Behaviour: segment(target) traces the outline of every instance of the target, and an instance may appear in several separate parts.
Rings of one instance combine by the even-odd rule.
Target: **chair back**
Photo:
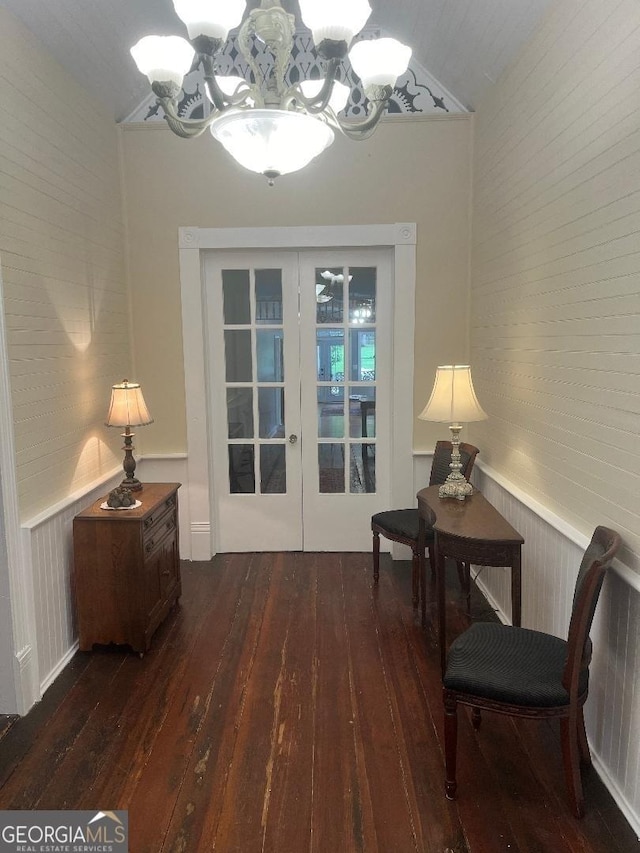
[[[595,530],[590,543],[583,556],[575,585],[571,619],[569,628],[567,660],[563,677],[563,686],[571,693],[577,693],[580,674],[589,667],[591,656],[591,644],[589,635],[596,607],[606,572],[621,544],[619,533],[599,525]]]
[[[444,483],[451,471],[450,467],[452,448],[452,442],[443,440],[436,443],[432,464],[429,485],[440,485]],[[478,448],[470,444],[460,442],[459,449],[461,460],[461,474],[468,480],[474,465],[475,459],[479,452]]]

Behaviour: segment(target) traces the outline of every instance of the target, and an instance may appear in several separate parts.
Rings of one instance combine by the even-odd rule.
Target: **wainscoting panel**
[[[22,526],[24,557],[32,569],[36,621],[37,663],[41,696],[78,649],[74,610],[75,606],[73,583],[73,544],[72,531],[73,519],[76,514],[117,484],[121,479],[121,470],[105,481],[101,481],[88,492],[76,493],[67,500],[59,503]]]
[[[634,829],[640,836],[640,690],[636,686],[640,681],[640,578],[617,561],[606,577],[591,633],[594,649],[591,671],[590,695],[585,708],[585,719],[595,767]],[[545,512],[479,462],[474,469],[474,483],[524,537],[522,619],[523,626],[548,632],[564,638],[567,634],[575,579],[588,539],[561,520]],[[474,573],[479,570],[478,584],[505,622],[510,621],[509,570],[474,567]]]

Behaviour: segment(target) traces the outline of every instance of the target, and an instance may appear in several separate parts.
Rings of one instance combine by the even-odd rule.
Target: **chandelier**
[[[325,282],[316,284],[316,302],[320,304],[328,302],[332,300],[334,296],[334,291],[335,285],[344,283],[344,274],[333,274],[330,270],[326,270],[319,275]],[[354,276],[348,275],[348,282],[351,282]]]
[[[407,69],[412,50],[391,37],[357,41],[348,49],[355,35],[362,30],[372,10],[367,0],[299,0],[302,20],[311,31],[316,50],[326,67],[325,78],[286,84],[285,79],[294,41],[295,17],[284,10],[279,0],[263,0],[243,18],[246,0],[173,0],[174,9],[187,28],[189,40],[174,36],[145,36],[130,51],[141,73],[146,74],[171,131],[185,139],[201,135],[207,128],[241,166],[266,176],[270,186],[276,177],[302,169],[334,141],[334,129],[353,139],[364,139],[373,131],[384,112],[397,78]],[[182,118],[178,109],[185,74],[202,67],[207,97],[211,104],[211,112],[202,119]],[[342,61],[347,57],[355,74],[359,77],[368,102],[365,117],[349,120],[338,116],[348,102],[349,88],[337,80]],[[216,57],[221,54],[230,30],[240,25],[237,44],[249,67],[251,80],[216,73]],[[256,60],[256,42],[270,53],[271,61],[264,72]]]

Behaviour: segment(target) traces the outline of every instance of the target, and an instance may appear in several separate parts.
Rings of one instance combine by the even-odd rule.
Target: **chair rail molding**
[[[412,500],[413,464],[411,452],[413,424],[406,401],[411,401],[413,393],[413,354],[417,227],[415,223],[394,223],[378,225],[266,227],[260,228],[214,228],[182,227],[178,233],[182,312],[187,426],[187,478],[186,489],[189,512],[191,542],[188,546],[193,560],[209,560],[216,552],[216,539],[212,521],[212,483],[210,457],[210,429],[208,413],[208,395],[203,395],[202,389],[209,387],[206,366],[206,331],[203,326],[204,306],[201,254],[205,250],[256,249],[345,249],[375,247],[392,248],[394,283],[393,364],[411,366],[394,376],[392,429],[393,443],[391,497],[395,505]]]

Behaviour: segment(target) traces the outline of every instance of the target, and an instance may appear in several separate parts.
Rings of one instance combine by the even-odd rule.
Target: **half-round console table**
[[[438,628],[442,673],[445,671],[447,654],[445,596],[445,558],[477,565],[511,567],[512,625],[521,625],[521,549],[524,539],[480,492],[476,491],[462,501],[455,498],[440,498],[438,494],[439,485],[435,485],[420,490],[417,494],[419,514],[419,541],[422,619],[424,624],[426,617],[425,593],[426,589],[425,536],[427,522],[434,529],[434,546],[438,617]]]

